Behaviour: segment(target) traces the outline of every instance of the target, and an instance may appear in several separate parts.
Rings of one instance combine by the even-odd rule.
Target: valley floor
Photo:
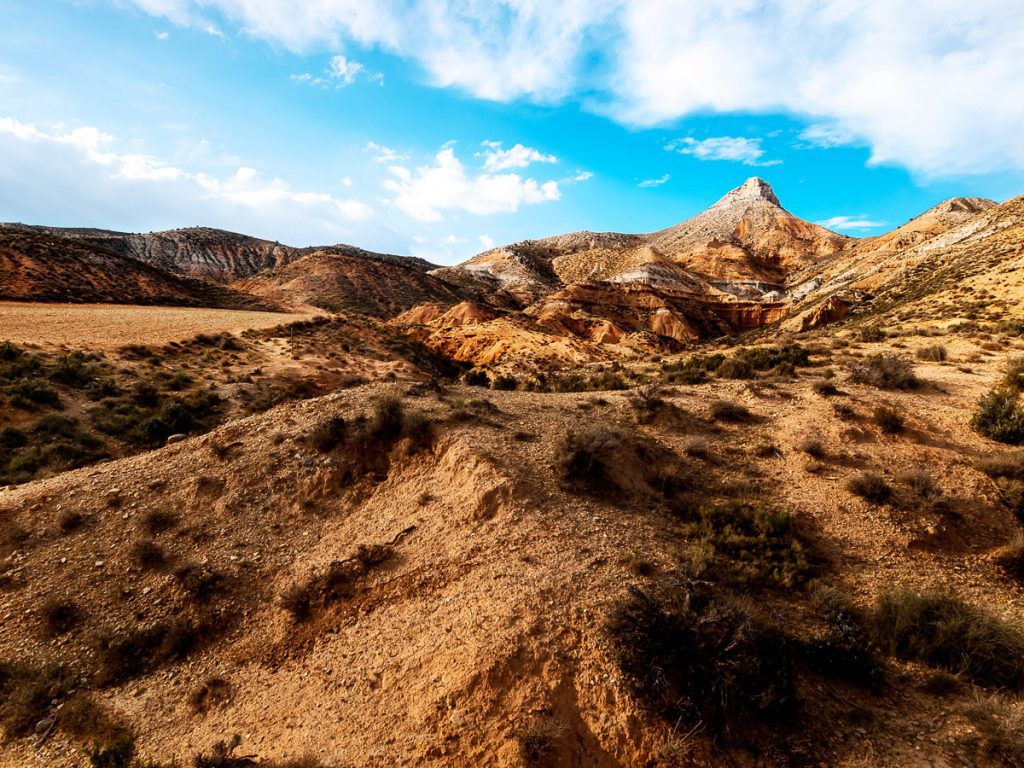
[[[668,386],[646,405],[636,392],[533,393],[430,386],[415,378],[367,385],[280,406],[171,446],[0,491],[0,659],[40,669],[59,662],[74,682],[52,685],[58,708],[0,746],[0,765],[84,766],[83,746],[93,736],[133,729],[143,754],[181,763],[238,733],[238,751],[268,764],[308,753],[327,766],[671,766],[1006,766],[989,747],[974,707],[983,698],[1012,724],[1013,695],[912,659],[881,656],[885,682],[871,685],[797,658],[794,707],[779,721],[748,712],[718,734],[713,725],[664,716],[630,681],[610,616],[633,594],[668,595],[691,579],[712,584],[797,647],[821,637],[825,624],[814,596],[827,586],[860,615],[872,615],[880,595],[901,588],[949,593],[1013,622],[1024,616],[1024,589],[993,561],[1021,527],[976,462],[999,449],[969,427],[975,403],[999,376],[1005,357],[968,338],[949,336],[947,362],[917,362],[921,387],[887,392],[847,381],[842,363],[891,347],[888,343],[823,345],[795,377]],[[779,533],[788,547],[715,529],[708,507],[789,513],[794,533]],[[891,495],[874,503],[847,490],[850,479],[866,471],[882,475]],[[567,435],[599,442],[591,454],[604,473],[576,475]],[[65,632],[46,624],[54,599],[73,604],[75,620]],[[892,407],[906,422],[900,434],[885,434],[872,415],[878,406]],[[930,472],[928,503],[913,493],[913,472]],[[897,351],[911,353],[934,338],[901,337]],[[404,413],[389,433],[381,402]],[[815,386],[831,368],[836,394]],[[61,721],[62,706],[89,714]]]

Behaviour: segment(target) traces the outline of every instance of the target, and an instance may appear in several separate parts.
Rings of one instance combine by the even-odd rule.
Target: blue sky
[[[1017,0],[976,0],[971,5],[935,0],[925,9],[908,0],[587,0],[486,2],[421,0],[115,0],[1,0],[0,5],[0,220],[143,231],[193,225],[218,226],[296,245],[342,242],[453,263],[490,245],[580,229],[638,232],[660,229],[693,215],[753,174],[768,179],[789,211],[849,234],[869,235],[890,229],[949,196],[974,195],[1003,200],[1024,192],[1024,5]]]

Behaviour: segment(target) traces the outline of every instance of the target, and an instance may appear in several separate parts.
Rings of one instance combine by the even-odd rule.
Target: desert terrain
[[[339,768],[353,766],[756,766],[957,768],[1024,765],[1024,229],[1024,202],[954,198],[880,238],[847,238],[789,214],[766,181],[752,178],[699,216],[650,234],[580,232],[499,246],[451,268],[340,245],[303,250],[206,229],[144,235],[9,226],[46,243],[11,239],[3,279],[66,268],[70,286],[85,264],[110,296],[77,306],[56,303],[19,278],[24,300],[0,303],[0,765],[111,768]],[[150,307],[154,284],[181,302]],[[125,258],[155,272],[123,280]]]

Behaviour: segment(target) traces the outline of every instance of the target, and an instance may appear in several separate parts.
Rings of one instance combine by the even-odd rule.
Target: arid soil
[[[56,661],[68,665],[103,716],[135,730],[145,755],[182,761],[237,732],[242,738],[238,752],[266,762],[308,753],[328,766],[703,765],[922,766],[1000,765],[980,757],[967,713],[977,699],[997,692],[961,679],[942,694],[931,692],[935,669],[885,657],[885,684],[876,690],[804,671],[799,674],[799,708],[768,742],[735,737],[715,747],[699,725],[665,721],[634,696],[614,661],[606,617],[631,585],[646,588],[665,581],[692,555],[688,535],[645,481],[650,462],[666,462],[710,493],[716,483],[756,487],[738,492],[791,512],[815,564],[815,577],[869,611],[880,593],[897,587],[949,590],[1002,616],[1021,616],[1024,593],[990,558],[1020,527],[975,462],[998,449],[969,428],[974,401],[997,379],[1012,340],[994,351],[965,336],[946,336],[947,362],[916,364],[923,385],[908,392],[883,391],[846,380],[845,363],[882,350],[911,353],[936,337],[911,335],[880,345],[848,341],[834,349],[822,347],[796,377],[667,386],[650,423],[638,424],[631,392],[549,394],[450,387],[440,394],[413,379],[370,385],[277,408],[162,449],[0,492],[5,530],[0,657],[38,664]],[[401,438],[353,479],[351,446],[318,448],[310,442],[325,418],[342,415],[350,426],[382,395],[399,394],[407,413],[420,412],[431,425],[429,438]],[[104,680],[96,638],[210,613],[217,617],[186,655]],[[560,442],[567,433],[602,424],[627,436],[616,471],[621,491],[595,495],[566,488],[558,472]],[[390,557],[364,571],[341,596],[297,619],[284,608],[281,596],[367,545],[391,543]],[[846,491],[846,480],[865,469],[879,472],[898,489],[904,472],[928,467],[947,502],[924,509],[901,500],[872,504]],[[82,740],[57,729],[55,735],[8,740],[0,762],[13,766],[83,765]],[[820,623],[802,585],[749,588],[749,594],[795,638],[809,637]],[[73,601],[82,617],[73,630],[50,639],[42,628],[41,607],[54,595]],[[524,762],[524,739],[542,722],[557,723],[541,763]],[[181,567],[200,566],[221,578],[202,601],[182,585]],[[907,428],[899,435],[883,435],[869,414],[884,403],[904,414]],[[735,423],[713,418],[712,405],[721,398],[746,406],[754,418]],[[197,712],[195,692],[213,681],[224,696]],[[161,562],[139,565],[138,541],[155,542]],[[839,394],[823,396],[811,387],[830,368]],[[168,528],[153,532],[153,511],[170,513]],[[625,448],[635,439],[650,446],[647,460]],[[812,458],[803,447],[810,436],[824,447]],[[82,518],[71,532],[60,523],[71,512]],[[852,414],[837,416],[833,401],[851,406]],[[660,366],[648,363],[638,371],[652,377]]]
[[[98,349],[114,349],[132,344],[159,344],[186,339],[201,333],[238,333],[250,329],[268,328],[314,317],[317,311],[290,314],[236,310],[97,304],[65,304],[14,302],[0,302],[0,337],[16,343]]]

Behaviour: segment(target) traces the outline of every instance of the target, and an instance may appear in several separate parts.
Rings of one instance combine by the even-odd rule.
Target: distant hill
[[[422,271],[437,267],[421,259],[372,252],[353,246],[342,244],[308,248],[297,248],[228,231],[203,227],[194,227],[140,234],[85,228],[60,228],[0,223],[0,230],[32,231],[95,245],[172,273],[224,284],[288,264],[314,252],[328,252],[403,265]]]
[[[117,303],[245,309],[280,310],[280,306],[270,299],[244,294],[226,287],[169,273],[101,246],[94,241],[58,237],[33,229],[0,228],[0,298],[10,300],[85,303]]]
[[[232,288],[283,303],[301,303],[332,311],[352,311],[385,318],[390,318],[421,303],[455,304],[463,300],[467,294],[457,287],[406,263],[364,257],[326,250],[314,252],[288,264],[235,282]]]

